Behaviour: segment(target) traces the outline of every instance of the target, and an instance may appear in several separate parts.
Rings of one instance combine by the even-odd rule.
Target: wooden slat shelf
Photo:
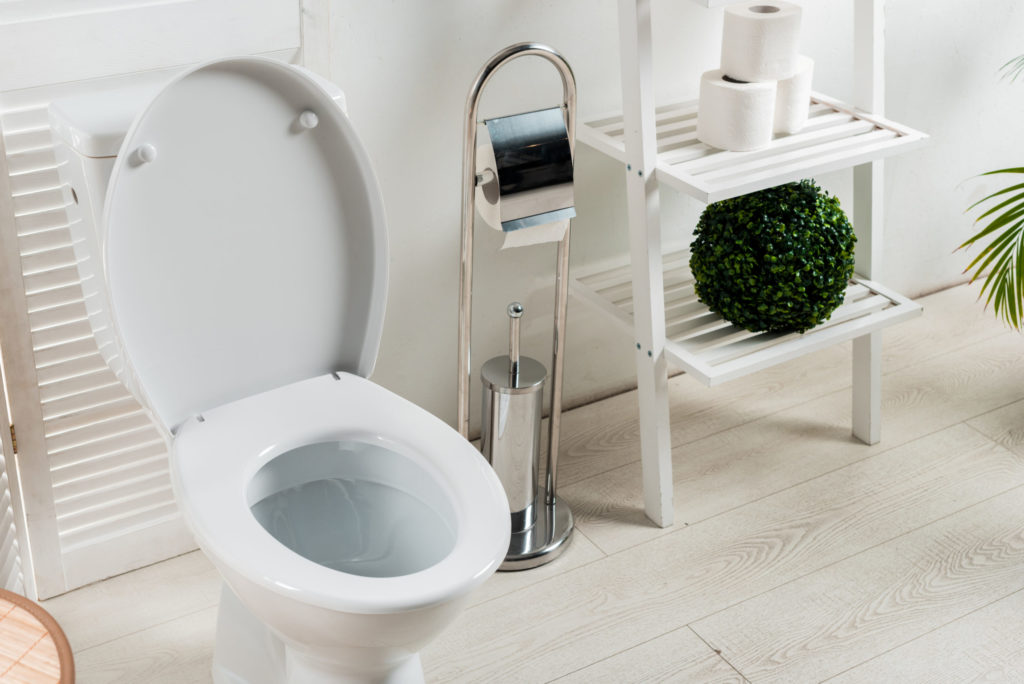
[[[852,279],[846,291],[844,303],[834,311],[829,320],[805,333],[752,333],[731,324],[699,302],[694,291],[694,281],[688,267],[689,250],[683,250],[666,254],[663,259],[665,292],[666,352],[671,361],[710,387],[901,322],[922,314],[921,306],[877,283],[857,277]],[[627,264],[579,270],[571,281],[572,293],[607,315],[632,336],[634,332],[631,272]]]
[[[658,158],[656,171],[659,181],[706,203],[714,202],[828,172],[847,168],[903,152],[926,141],[927,135],[881,117],[863,112],[832,98],[813,93],[808,124],[797,134],[777,137],[767,148],[749,152],[728,152],[703,144],[696,138],[697,102],[693,101],[659,107],[656,112]],[[626,159],[623,118],[620,114],[580,125],[577,135],[578,140],[624,163]]]

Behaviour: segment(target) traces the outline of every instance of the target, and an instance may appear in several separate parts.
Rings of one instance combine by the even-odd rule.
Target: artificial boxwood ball
[[[825,321],[843,301],[846,286],[853,273],[855,237],[852,226],[836,198],[821,190],[813,180],[805,180],[710,204],[699,219],[691,249],[690,267],[694,277],[696,293],[704,304],[730,322],[753,332],[803,332]]]

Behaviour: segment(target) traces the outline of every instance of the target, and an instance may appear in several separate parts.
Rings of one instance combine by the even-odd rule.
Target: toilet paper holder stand
[[[569,149],[569,174],[574,158],[576,103],[576,85],[572,69],[558,52],[546,45],[528,42],[512,45],[498,52],[480,70],[470,90],[465,111],[461,227],[458,362],[458,431],[468,440],[470,419],[470,366],[474,223],[475,217],[476,185],[493,180],[477,173],[476,158],[479,101],[483,90],[497,70],[519,57],[538,56],[550,62],[560,74],[563,87],[563,114]],[[513,535],[508,555],[502,569],[525,569],[541,565],[557,557],[567,546],[573,527],[572,515],[568,506],[557,499],[557,473],[560,430],[565,332],[567,314],[570,225],[557,245],[553,343],[547,454],[544,486],[539,488],[536,524],[526,532]],[[565,193],[556,193],[547,213],[549,220],[565,211]],[[549,181],[559,184],[565,178]]]

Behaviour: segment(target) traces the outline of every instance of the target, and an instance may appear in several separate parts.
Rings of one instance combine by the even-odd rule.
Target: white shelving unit
[[[710,387],[848,340],[853,340],[853,434],[870,445],[879,441],[881,404],[881,329],[921,314],[921,306],[879,283],[882,254],[882,158],[920,146],[928,136],[882,117],[884,88],[883,0],[854,0],[855,105],[849,105],[817,93],[813,94],[808,124],[797,134],[776,138],[768,148],[746,153],[723,152],[696,140],[696,101],[655,107],[653,99],[650,0],[618,0],[623,92],[623,113],[580,125],[577,140],[625,164],[631,250],[629,261],[576,271],[571,283],[574,294],[635,335],[640,413],[645,510],[650,519],[663,527],[673,523],[672,474],[667,385],[669,361]],[[803,334],[754,334],[732,325],[697,301],[686,250],[663,254],[659,213],[659,183],[708,203],[714,202],[847,167],[854,170],[854,222],[858,235],[856,275],[847,287],[844,303],[821,325]],[[693,0],[707,7],[723,6],[736,0]]]

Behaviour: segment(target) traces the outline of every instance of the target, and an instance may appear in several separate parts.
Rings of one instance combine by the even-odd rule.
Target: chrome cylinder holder
[[[461,227],[458,362],[458,399],[457,420],[459,433],[468,440],[470,419],[471,341],[473,246],[476,185],[478,181],[475,156],[477,143],[479,101],[484,89],[496,71],[515,59],[530,56],[540,57],[553,65],[561,77],[563,88],[563,108],[570,145],[574,156],[576,117],[576,84],[572,70],[564,58],[554,49],[544,44],[527,42],[512,45],[498,52],[480,70],[469,92],[465,111]],[[535,507],[537,511],[536,523],[528,529],[513,534],[502,570],[518,570],[536,567],[555,559],[568,545],[573,527],[573,518],[568,506],[557,499],[557,475],[563,381],[563,364],[567,311],[569,254],[571,223],[557,247],[548,446],[543,488],[539,490]]]

